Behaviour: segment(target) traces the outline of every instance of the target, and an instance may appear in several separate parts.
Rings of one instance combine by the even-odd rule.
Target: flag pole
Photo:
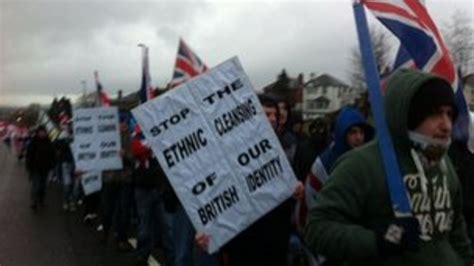
[[[101,106],[100,93],[100,91],[98,72],[96,69],[94,72],[94,77],[96,85],[96,97],[95,106],[98,107],[96,106]]]
[[[86,80],[81,80],[82,88],[82,107],[85,107],[86,105],[86,89],[87,91],[86,87],[87,86],[86,84]]]
[[[139,91],[139,93],[140,103],[144,103],[148,100],[147,93],[148,87],[147,89],[148,83],[147,85],[146,68],[146,62],[147,58],[148,48],[145,44],[139,42],[138,47],[141,47],[142,53],[142,64],[141,68],[142,72],[142,78],[141,85]]]
[[[382,100],[379,75],[376,64],[369,32],[364,8],[360,1],[354,1],[353,7],[357,30],[360,50],[366,79],[368,87],[368,92],[372,113],[375,119],[380,153],[382,154],[382,158],[393,210],[396,217],[412,216],[411,209],[404,183],[402,177],[395,151],[388,129],[385,119],[385,113]]]

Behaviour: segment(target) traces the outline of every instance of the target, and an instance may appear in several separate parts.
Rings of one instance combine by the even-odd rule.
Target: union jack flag
[[[193,77],[203,73],[207,71],[208,69],[201,59],[192,51],[182,39],[180,39],[177,55],[173,76],[173,77],[170,83],[171,89],[185,82]]]
[[[107,93],[103,91],[103,88],[99,80],[99,78],[98,71],[94,71],[94,78],[96,83],[97,93],[98,106],[104,106],[106,107],[111,105],[111,100]]]
[[[434,22],[431,18],[423,2],[419,0],[362,0],[362,3],[374,14],[376,18],[388,28],[400,41],[401,47],[398,52],[394,67],[396,69],[404,67],[415,68],[440,76],[447,80],[451,84],[455,91],[456,97],[456,103],[459,110],[459,116],[454,126],[453,135],[454,139],[468,141],[470,137],[472,145],[469,147],[474,153],[474,136],[473,131],[469,137],[469,128],[472,123],[470,119],[469,112],[454,62],[444,41]]]
[[[148,47],[147,47],[143,45],[139,45],[141,46],[143,51],[142,64],[142,81],[139,93],[140,97],[140,101],[143,103],[153,98],[154,97],[153,90],[154,89],[151,84],[151,78],[149,72],[149,64],[148,51]]]

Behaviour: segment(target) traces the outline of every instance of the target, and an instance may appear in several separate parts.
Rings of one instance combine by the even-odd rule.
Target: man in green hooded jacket
[[[452,127],[457,115],[452,87],[443,79],[413,70],[403,70],[396,73],[389,81],[385,104],[386,119],[412,209],[412,217],[396,217],[393,210],[377,139],[362,147],[349,152],[339,159],[332,170],[331,177],[318,196],[315,207],[311,210],[309,220],[305,230],[305,237],[308,245],[313,253],[344,261],[348,265],[409,265],[472,266],[473,262],[462,211],[461,187],[453,167],[446,153],[450,143]]]

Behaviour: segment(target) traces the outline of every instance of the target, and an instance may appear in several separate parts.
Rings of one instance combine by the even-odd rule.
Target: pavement
[[[61,189],[61,184],[49,184],[47,188],[46,201],[46,206],[34,212],[29,208],[30,185],[23,161],[18,161],[15,155],[1,142],[0,145],[0,266],[63,266],[67,265],[76,266],[129,266],[134,264],[133,252],[121,253],[117,250],[112,240],[105,244],[103,243],[100,232],[96,231],[96,224],[83,224],[80,208],[77,212],[66,212],[62,210]],[[159,260],[151,258],[148,263],[155,266],[160,264]],[[136,240],[130,238],[130,243],[135,244]]]

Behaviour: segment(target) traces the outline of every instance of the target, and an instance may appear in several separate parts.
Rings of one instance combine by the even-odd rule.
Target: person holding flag
[[[378,143],[379,139],[360,148],[350,151],[337,161],[329,179],[318,196],[315,207],[311,210],[305,232],[305,238],[312,252],[331,258],[341,259],[351,265],[472,265],[472,253],[467,236],[462,210],[461,187],[451,162],[446,154],[450,143],[453,126],[457,116],[454,93],[450,84],[443,79],[414,70],[400,70],[388,81],[387,94],[385,100],[385,116],[403,177],[403,181],[412,210],[408,215],[399,215],[393,208],[390,197]]]

